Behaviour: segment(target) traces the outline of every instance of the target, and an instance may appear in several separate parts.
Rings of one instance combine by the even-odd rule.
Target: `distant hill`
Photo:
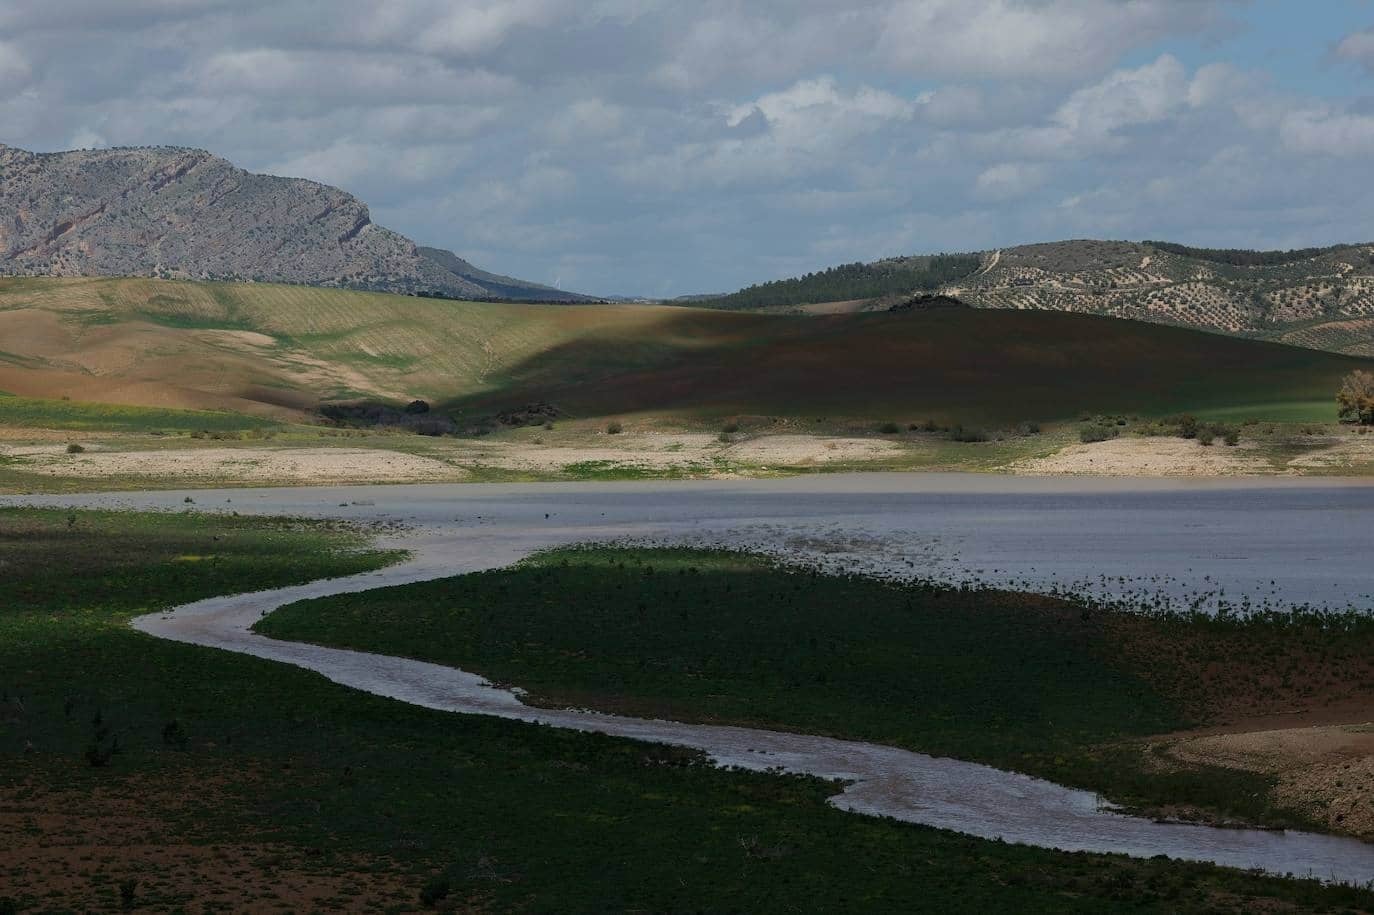
[[[866,265],[849,265],[791,280],[761,285],[700,304],[724,307],[824,313],[831,310],[822,303],[842,303],[847,311],[884,310],[902,293],[941,292],[981,308],[1079,312],[1171,324],[1361,356],[1374,356],[1374,244],[1345,245],[1290,251],[1254,251],[1194,248],[1165,242],[1125,242],[1078,240],[1032,245],[975,254],[887,259]]]
[[[258,283],[206,283],[133,278],[24,278],[0,278],[0,390],[25,398],[60,398],[162,407],[230,410],[297,419],[331,401],[367,401],[400,407],[420,397],[462,425],[534,404],[549,404],[573,418],[654,416],[713,422],[736,415],[916,422],[932,419],[948,424],[1010,424],[1025,420],[1075,419],[1084,412],[1167,413],[1224,407],[1246,416],[1335,420],[1335,393],[1344,374],[1371,361],[1176,328],[1083,315],[941,307],[813,318],[638,304],[582,306],[455,302],[377,293]]]
[[[13,275],[125,276],[277,282],[465,298],[588,301],[586,297],[482,271],[448,251],[420,247],[406,237],[373,223],[367,205],[342,190],[309,180],[253,174],[203,150],[167,147],[124,148],[38,154],[0,144],[0,273]]]

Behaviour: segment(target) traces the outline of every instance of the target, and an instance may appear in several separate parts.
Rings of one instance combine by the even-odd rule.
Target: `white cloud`
[[[900,0],[887,11],[878,50],[894,64],[914,72],[980,78],[1071,78],[1099,72],[1116,61],[1125,51],[1150,43],[1165,35],[1200,29],[1217,22],[1221,3],[1191,0]]]
[[[1353,33],[1347,36],[1336,46],[1335,53],[1337,57],[1356,62],[1374,74],[1374,28]]]
[[[108,147],[108,142],[102,135],[87,127],[83,127],[74,133],[69,140],[67,145],[73,149],[94,149]]]
[[[1189,81],[1186,69],[1175,57],[1165,54],[1152,63],[1136,69],[1116,71],[1095,85],[1074,92],[1055,114],[1054,121],[1076,137],[1104,139],[1123,128],[1154,123],[1164,120],[1188,102]]]
[[[0,94],[16,93],[28,83],[32,73],[27,57],[17,46],[10,42],[0,41]]]
[[[1287,149],[1300,153],[1343,157],[1366,156],[1374,153],[1374,115],[1346,112],[1324,107],[1294,110],[1282,118],[1279,127],[1279,135]]]
[[[1037,189],[1045,182],[1048,172],[1044,164],[1012,162],[995,165],[983,171],[975,180],[974,191],[978,198],[985,201],[999,202],[1017,199],[1025,196]]]

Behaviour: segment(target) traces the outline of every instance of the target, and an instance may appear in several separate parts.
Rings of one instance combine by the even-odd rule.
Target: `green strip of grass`
[[[440,874],[450,883],[449,902],[496,910],[555,911],[1096,911],[1124,905],[1138,911],[1195,911],[1291,905],[1313,908],[1369,908],[1374,895],[1161,860],[1143,861],[1016,847],[840,812],[823,803],[834,787],[814,780],[715,770],[690,753],[504,721],[429,711],[347,690],[306,671],[242,656],[156,640],[126,627],[129,615],[227,590],[263,587],[376,567],[390,557],[357,551],[356,535],[311,524],[188,515],[138,515],[0,510],[0,557],[5,573],[0,611],[0,694],[23,697],[23,716],[0,719],[0,795],[43,786],[79,798],[98,793],[128,798],[132,813],[163,818],[167,844],[271,843],[272,852],[247,866],[287,879],[291,849],[318,868],[368,881],[368,866],[400,867],[418,890]],[[115,908],[121,873],[103,873],[98,884],[19,898],[18,909]],[[222,788],[160,810],[144,791],[168,772]],[[160,895],[154,870],[143,873],[139,905],[176,909],[224,901]],[[100,768],[86,764],[97,712],[122,749]]]
[[[671,550],[578,549],[547,553],[515,568],[294,604],[259,623],[259,630],[276,637],[358,648],[455,665],[528,690],[537,704],[596,708],[632,715],[788,729],[873,741],[1001,766],[1104,792],[1118,802],[1147,809],[1186,804],[1215,815],[1274,825],[1311,826],[1300,816],[1272,805],[1268,777],[1211,767],[1164,773],[1148,763],[1133,739],[1194,725],[1184,707],[1132,671],[1115,652],[1101,619],[1063,602],[1029,595],[904,585],[785,569],[761,559],[732,553]]]
[[[270,420],[231,412],[191,411],[60,400],[5,397],[0,404],[0,426],[112,432],[153,432],[231,431],[268,428],[280,425]]]

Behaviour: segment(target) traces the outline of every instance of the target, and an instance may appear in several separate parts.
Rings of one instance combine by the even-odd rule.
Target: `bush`
[[[1229,447],[1233,447],[1238,446],[1240,438],[1239,430],[1235,428],[1231,428],[1226,430],[1223,436],[1225,444]]]
[[[1215,430],[1211,427],[1203,427],[1198,430],[1194,436],[1200,445],[1205,447],[1210,446],[1214,443],[1216,436]]]
[[[444,876],[431,878],[422,888],[419,895],[419,899],[422,904],[432,908],[449,896],[451,891],[450,881]]]
[[[71,454],[77,454],[84,453],[86,449],[82,445],[75,443],[71,443],[66,446],[66,453]]]
[[[1174,418],[1169,422],[1176,427],[1178,436],[1185,439],[1193,439],[1197,437],[1199,430],[1199,423],[1198,419],[1190,414],[1186,414]]]
[[[1119,437],[1119,427],[1114,424],[1108,424],[1101,422],[1094,422],[1080,427],[1079,437],[1081,442],[1087,444],[1107,441]]]
[[[727,435],[735,433],[739,431],[739,424],[734,421],[727,421],[722,428],[722,433]]]
[[[888,421],[882,424],[879,428],[880,433],[889,435],[896,434],[901,430],[897,423]]]
[[[121,906],[126,911],[134,909],[136,904],[137,890],[140,882],[135,878],[129,878],[120,882],[119,887]]]
[[[1041,434],[1041,425],[1037,422],[1027,421],[1020,423],[1017,427],[1017,433],[1022,436],[1029,436]]]
[[[1374,425],[1374,373],[1360,370],[1356,370],[1345,377],[1337,397],[1340,421],[1344,423],[1352,423],[1360,425]]]
[[[623,430],[622,424],[616,420],[607,424],[605,432],[610,435],[620,435]]]
[[[956,426],[949,430],[949,437],[951,441],[966,443],[979,443],[989,441],[990,437],[986,431],[979,429],[966,429],[961,426]]]

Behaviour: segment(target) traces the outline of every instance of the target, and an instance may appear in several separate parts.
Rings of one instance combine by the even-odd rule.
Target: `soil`
[[[251,828],[229,840],[203,832],[205,805],[216,807],[216,818],[241,806],[230,777],[211,777],[200,767],[183,771],[142,777],[112,777],[92,789],[85,772],[72,772],[68,781],[43,773],[6,784],[0,810],[0,895],[55,911],[111,911],[121,909],[121,884],[136,880],[133,902],[138,911],[383,911],[414,903],[423,878],[402,872],[393,861],[251,839]],[[232,782],[242,782],[246,776],[238,772]]]
[[[85,478],[128,477],[204,479],[251,482],[349,483],[382,480],[438,481],[463,479],[465,471],[436,459],[387,450],[355,448],[285,448],[277,447],[209,448],[178,450],[103,452],[90,448],[83,454],[68,455],[61,445],[0,447],[0,453],[21,460],[25,470],[43,475]]]
[[[1278,778],[1273,797],[1285,806],[1299,810],[1333,830],[1368,839],[1374,838],[1374,721],[1355,725],[1333,725],[1219,734],[1181,740],[1168,747],[1169,754],[1182,762],[1218,766],[1273,775]],[[1374,713],[1374,708],[1366,707],[1365,713]]]
[[[1273,473],[1273,467],[1254,445],[1245,443],[1235,447],[1221,445],[1203,446],[1196,441],[1153,437],[1124,437],[1099,443],[1071,445],[1053,455],[1016,462],[1010,469],[1019,474],[1131,476],[1222,476]]]

